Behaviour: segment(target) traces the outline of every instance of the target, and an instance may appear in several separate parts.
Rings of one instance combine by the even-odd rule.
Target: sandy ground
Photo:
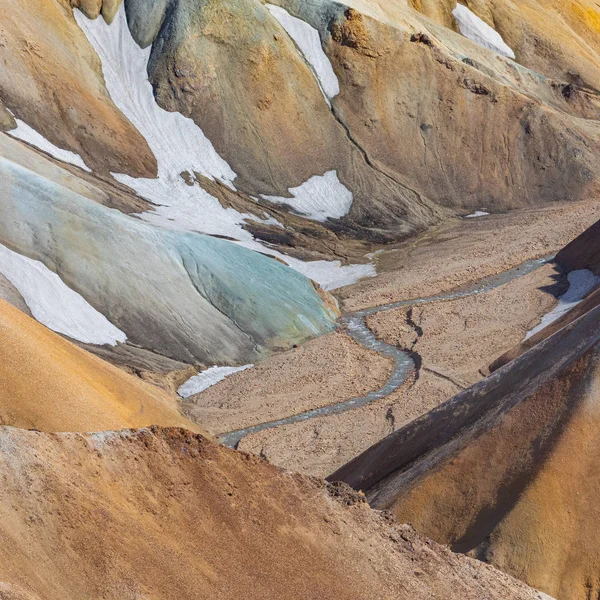
[[[387,398],[342,414],[318,418],[296,424],[288,425],[250,435],[241,440],[238,449],[261,455],[274,464],[292,470],[315,476],[323,477],[328,475],[406,422],[421,415],[456,393],[456,388],[449,382],[440,381],[431,374],[426,373],[415,382],[414,376],[401,388]]]
[[[458,389],[469,387],[488,373],[488,365],[504,350],[518,344],[529,330],[539,323],[540,316],[550,311],[556,304],[556,297],[565,291],[567,284],[553,265],[546,265],[536,271],[489,292],[452,301],[447,301],[387,311],[368,317],[367,323],[380,339],[388,343],[411,351],[417,355],[417,362],[421,361],[421,371],[426,371],[454,383]]]
[[[466,283],[507,270],[527,260],[555,253],[600,218],[600,202],[578,202],[570,204],[553,204],[541,209],[530,209],[455,222],[427,233],[401,246],[378,255],[376,261],[379,275],[342,289],[338,294],[345,312],[412,298],[427,296],[451,290]]]
[[[485,294],[426,305],[383,312],[368,319],[369,324],[383,341],[416,353],[420,368],[405,385],[386,399],[353,411],[265,431],[247,437],[240,442],[240,449],[260,454],[276,464],[313,475],[326,476],[382,438],[483,378],[489,364],[499,355],[519,342],[540,317],[556,304],[555,296],[565,288],[553,265],[547,265],[532,273]]]
[[[192,397],[182,403],[186,415],[197,423],[201,423],[212,433],[222,433],[277,419],[308,410],[354,398],[382,386],[389,376],[392,362],[372,351],[367,350],[342,333],[333,333],[311,341],[295,349],[278,355],[254,368],[233,375],[202,393]]]

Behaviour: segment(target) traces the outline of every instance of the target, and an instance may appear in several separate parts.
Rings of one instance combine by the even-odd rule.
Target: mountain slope
[[[389,521],[369,509],[357,495],[338,488],[325,489],[320,481],[280,471],[258,459],[224,449],[194,434],[173,428],[91,434],[45,434],[0,427],[0,459],[3,482],[0,491],[0,531],[3,541],[0,551],[0,596],[10,599],[97,599],[227,599],[243,597],[265,600],[298,599],[414,598],[426,600],[435,596],[456,600],[536,600],[539,595],[524,585],[476,561],[454,555],[405,527],[392,527]]]
[[[32,153],[14,153],[8,143],[12,160],[0,157],[0,174],[6,183],[0,191],[0,242],[19,254],[40,262],[122,331],[131,343],[176,360],[191,363],[218,361],[231,362],[248,362],[267,350],[286,346],[331,329],[337,310],[334,301],[323,295],[304,277],[273,259],[222,240],[193,233],[172,231],[152,226],[94,201],[101,192],[90,193],[89,186],[74,191],[62,184],[67,174],[57,175],[48,165],[29,167],[40,160]],[[50,169],[52,179],[43,172]]]
[[[32,428],[47,431],[94,431],[160,424],[166,426],[181,426],[196,431],[202,431],[179,413],[176,399],[75,346],[0,299],[0,382],[0,424],[28,429]]]

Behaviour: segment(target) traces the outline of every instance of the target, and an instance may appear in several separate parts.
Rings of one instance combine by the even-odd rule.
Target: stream
[[[401,301],[365,309],[344,316],[339,320],[340,329],[365,348],[375,351],[381,355],[392,359],[393,365],[391,374],[384,386],[363,396],[299,413],[294,415],[218,435],[219,442],[235,449],[240,441],[248,435],[273,428],[305,421],[319,417],[343,413],[387,397],[397,390],[406,380],[415,366],[409,354],[397,347],[379,340],[366,324],[366,317],[382,312],[399,308],[442,301],[446,301],[486,293],[534,271],[553,260],[553,255],[539,259],[529,260],[511,269],[464,286],[453,292],[427,297]]]

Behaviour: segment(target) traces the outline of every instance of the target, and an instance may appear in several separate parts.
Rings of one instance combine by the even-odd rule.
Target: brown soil
[[[94,431],[161,424],[165,426],[180,426],[199,431],[201,430],[180,414],[176,398],[130,375],[75,346],[5,302],[0,300],[0,420],[0,424],[46,431]]]
[[[311,341],[297,348],[274,357],[270,360],[253,368],[233,375],[205,391],[184,401],[182,405],[187,416],[213,434],[235,430],[357,397],[382,386],[389,376],[391,368],[390,361],[371,351],[365,349],[345,335],[334,333]]]
[[[177,429],[158,429],[92,434],[47,434],[0,427],[0,472],[4,473],[0,490],[0,597],[5,600],[124,599],[169,600],[230,600],[234,598],[320,600],[394,599],[429,600],[440,597],[449,600],[533,600],[539,597],[534,590],[482,563],[456,554],[417,535],[410,527],[394,525],[386,515],[374,512],[354,494],[320,481],[281,471],[261,460],[224,449],[199,436]]]
[[[550,311],[557,303],[556,298],[566,287],[556,268],[551,265],[547,265],[534,272],[487,293],[464,298],[383,312],[368,318],[368,325],[383,341],[411,351],[417,355],[422,370],[432,373],[440,378],[449,380],[464,390],[487,374],[487,367],[499,354],[521,341],[529,330],[538,324],[540,317]]]
[[[278,465],[314,475],[326,476],[380,439],[434,408],[466,387],[483,378],[491,362],[522,340],[524,336],[555,303],[554,295],[559,293],[558,276],[553,267],[548,266],[486,294],[413,308],[411,321],[423,330],[420,338],[412,325],[407,324],[407,310],[400,309],[383,313],[369,319],[378,334],[386,341],[418,353],[422,364],[418,379],[410,381],[388,398],[349,412],[311,420],[250,435],[240,442],[241,449],[263,455]],[[515,266],[528,259],[553,252],[596,220],[600,207],[593,203],[573,205],[569,211],[561,206],[468,220],[421,237],[409,244],[376,257],[383,274],[340,291],[346,307],[362,307],[368,298],[386,302],[435,294]],[[307,376],[318,377],[323,365],[317,362],[306,367]],[[264,373],[269,373],[271,361],[261,364]],[[232,381],[227,391],[231,394],[236,386]],[[242,397],[244,388],[240,386],[235,393]],[[221,402],[227,402],[226,396],[221,394]]]
[[[434,408],[458,391],[452,383],[441,380],[429,373],[424,373],[415,383],[414,376],[396,392],[387,398],[345,413],[312,419],[299,423],[283,426],[247,436],[240,441],[239,449],[261,455],[273,463],[284,468],[320,477],[326,476],[399,427]]]
[[[376,257],[379,276],[345,288],[336,295],[342,300],[344,311],[351,311],[406,299],[428,296],[448,291],[472,281],[507,270],[527,260],[555,253],[600,218],[600,206],[598,202],[589,201],[568,205],[556,204],[540,209],[522,210],[479,218],[457,221],[418,237],[411,241]]]

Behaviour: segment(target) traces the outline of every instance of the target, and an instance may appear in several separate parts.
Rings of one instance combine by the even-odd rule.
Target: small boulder
[[[102,16],[107,24],[111,24],[114,18],[120,7],[122,0],[103,0],[101,12]]]
[[[84,15],[90,19],[96,19],[100,14],[102,6],[102,0],[71,0],[71,5],[74,8],[79,8]]]

